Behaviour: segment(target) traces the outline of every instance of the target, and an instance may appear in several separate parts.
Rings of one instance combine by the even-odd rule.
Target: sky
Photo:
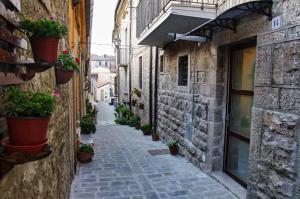
[[[114,13],[117,2],[117,0],[94,0],[93,24],[92,31],[92,39],[91,50],[92,54],[102,55],[105,54],[113,55],[114,51],[112,45],[102,45],[105,44],[112,44],[112,33],[114,26]]]

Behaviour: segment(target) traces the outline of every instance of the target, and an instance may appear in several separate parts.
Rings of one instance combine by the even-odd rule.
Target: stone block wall
[[[53,199],[65,199],[69,197],[70,186],[75,172],[75,123],[74,119],[76,116],[76,106],[73,100],[78,97],[74,91],[78,88],[74,88],[75,80],[70,81],[68,84],[56,86],[54,67],[42,73],[37,73],[35,78],[29,81],[24,84],[20,85],[22,89],[52,91],[56,90],[60,95],[56,103],[56,107],[51,119],[49,126],[48,135],[49,142],[53,147],[53,153],[48,157],[42,160],[15,166],[12,170],[3,177],[0,182],[0,199],[22,198],[26,199],[29,198],[42,199],[46,198]],[[22,9],[21,14],[32,18],[47,17],[54,15],[59,18],[63,18],[67,23],[69,0],[51,0],[53,1],[43,0],[39,1],[35,0],[21,0],[21,5]],[[66,40],[61,40],[59,50],[65,49],[67,44]],[[30,47],[24,55],[31,57]],[[0,91],[3,91],[4,87],[0,87]]]
[[[237,21],[236,34],[229,30],[221,29],[214,29],[213,40],[197,45],[187,42],[177,42],[165,49],[166,62],[164,75],[160,76],[158,116],[158,132],[164,141],[177,140],[180,145],[180,152],[194,164],[204,170],[209,171],[222,170],[224,155],[225,120],[227,101],[227,85],[229,48],[233,45],[253,39],[257,40],[257,60],[255,71],[254,105],[252,112],[252,120],[249,169],[250,177],[248,184],[248,198],[299,198],[299,187],[300,175],[299,156],[300,152],[299,133],[299,95],[300,32],[299,24],[300,18],[300,2],[296,0],[289,1],[273,0],[273,17],[282,15],[282,28],[271,31],[271,23],[266,16],[254,14],[247,14]],[[190,57],[189,86],[183,88],[177,86],[177,69],[178,55],[182,52],[187,52]]]

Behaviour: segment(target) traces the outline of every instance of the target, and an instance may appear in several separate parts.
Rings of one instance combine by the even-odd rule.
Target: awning
[[[268,16],[268,20],[272,20],[272,4],[273,4],[272,0],[259,0],[261,1],[255,0],[257,1],[252,1],[240,4],[233,7],[227,10],[215,18],[203,24],[189,32],[184,35],[185,36],[200,36],[205,37],[211,39],[212,37],[213,29],[216,28],[223,28],[232,30],[234,33],[236,30],[236,21],[240,18],[246,14],[251,13],[255,13]],[[180,40],[180,38],[179,37],[176,41]]]

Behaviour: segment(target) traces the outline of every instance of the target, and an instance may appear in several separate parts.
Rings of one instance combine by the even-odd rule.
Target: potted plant
[[[159,136],[156,132],[152,132],[152,141],[158,141],[159,140]]]
[[[91,162],[94,154],[94,149],[92,144],[80,144],[79,147],[77,154],[78,160],[81,163],[86,163]]]
[[[119,107],[119,112],[121,117],[126,117],[127,118],[130,112],[130,109],[126,106],[125,105],[121,105],[120,109]]]
[[[89,101],[87,104],[87,108],[86,113],[87,111],[87,116],[90,116],[96,123],[96,119],[98,111],[97,108],[93,107],[91,103]]]
[[[81,136],[81,142],[85,144],[91,144],[93,143],[92,134],[94,134],[96,131],[96,125],[92,118],[89,116],[85,116],[80,120]]]
[[[151,135],[152,133],[152,126],[151,128],[150,124],[145,124],[141,127],[141,131],[142,130],[144,135],[146,136],[147,135]]]
[[[135,124],[135,129],[138,130],[141,128],[141,122],[137,122],[139,123]]]
[[[55,97],[51,93],[39,91],[35,92],[31,91],[23,91],[16,87],[10,87],[6,89],[2,98],[3,107],[0,111],[2,115],[6,117],[8,129],[9,141],[9,145],[14,146],[30,146],[30,148],[23,148],[29,151],[20,151],[31,153],[31,150],[36,150],[35,146],[42,148],[43,144],[47,144],[47,134],[48,126],[52,112],[54,111],[55,105]]]
[[[61,67],[57,67],[55,68],[56,82],[58,84],[65,84],[70,81],[74,74],[74,71],[79,72],[79,66],[74,58],[69,54],[67,50],[66,50],[61,54],[59,55],[58,60],[58,61],[62,63]]]
[[[129,124],[131,127],[136,127],[136,124],[137,126],[140,122],[140,117],[135,115],[134,115],[130,117]]]
[[[25,30],[28,37],[29,37],[32,49],[34,60],[37,62],[45,62],[52,63],[56,62],[57,58],[58,43],[60,38],[64,37],[67,33],[67,28],[65,24],[60,20],[55,19],[53,16],[49,18],[45,18],[34,20],[29,19],[25,18],[21,20],[20,25],[21,29]]]
[[[179,151],[178,148],[179,150],[178,142],[174,141],[173,141],[168,144],[169,150],[171,155],[177,155]]]
[[[116,124],[123,125],[127,125],[129,123],[126,118],[118,118],[120,119],[116,119],[115,122]]]
[[[137,95],[139,97],[141,97],[141,92],[142,94],[141,90],[140,90],[136,88],[134,88],[133,91],[133,93]]]

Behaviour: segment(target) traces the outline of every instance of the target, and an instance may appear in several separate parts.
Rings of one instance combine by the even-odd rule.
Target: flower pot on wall
[[[30,40],[31,45],[33,54],[33,59],[34,57],[35,62],[40,62],[55,63],[57,60],[57,54],[58,48],[59,38],[43,37],[31,37]]]
[[[65,84],[67,83],[71,80],[74,75],[74,71],[64,71],[60,69],[56,68],[55,71],[56,79],[56,83],[59,84]]]
[[[50,122],[50,117],[41,118],[27,117],[11,117],[7,119],[8,130],[9,136],[9,141],[11,145],[18,146],[27,146],[38,145],[45,142],[47,139],[47,135],[49,120]]]

